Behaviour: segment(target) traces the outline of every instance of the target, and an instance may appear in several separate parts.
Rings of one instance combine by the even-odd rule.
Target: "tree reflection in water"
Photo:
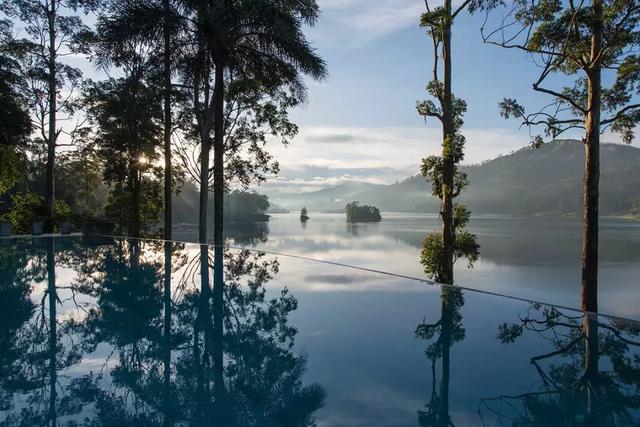
[[[640,347],[640,328],[637,322],[601,317],[592,314],[576,315],[567,314],[556,308],[533,304],[520,322],[513,324],[503,324],[499,327],[498,338],[504,343],[511,343],[528,333],[537,334],[550,342],[553,347],[552,351],[533,356],[530,360],[540,379],[535,389],[522,394],[496,396],[483,399],[480,404],[480,414],[490,414],[508,425],[529,426],[625,426],[640,425],[640,358],[634,348]]]
[[[305,426],[314,424],[314,414],[324,403],[326,391],[318,384],[302,385],[307,360],[292,351],[297,330],[288,323],[288,315],[297,308],[297,300],[284,288],[277,296],[267,296],[265,286],[278,271],[278,262],[258,252],[225,250],[212,257],[207,246],[202,246],[198,252],[188,251],[180,244],[119,240],[116,244],[89,248],[79,245],[63,250],[48,238],[46,249],[34,259],[27,259],[19,249],[0,250],[0,260],[14,267],[2,271],[0,289],[3,304],[11,309],[0,313],[0,340],[4,351],[0,357],[0,425],[80,425],[95,426],[136,425]],[[56,286],[56,265],[72,267],[76,275],[72,285],[64,287],[68,298],[60,300],[60,286]],[[224,266],[224,286],[211,288],[210,275],[215,266]],[[48,283],[43,295],[32,295],[32,282],[45,279]],[[80,362],[91,362],[91,373]],[[77,364],[76,374],[66,369]],[[62,304],[66,312],[56,312]]]
[[[0,248],[0,261],[2,268],[0,291],[3,308],[0,320],[2,355],[0,359],[0,415],[3,426],[26,426],[39,425],[56,426],[60,418],[78,414],[85,403],[82,394],[75,391],[82,387],[82,381],[59,373],[79,363],[83,354],[70,326],[76,313],[72,308],[58,314],[58,307],[67,304],[74,307],[75,293],[67,286],[57,286],[56,281],[56,265],[66,265],[72,261],[77,244],[70,239],[48,239],[18,240]]]
[[[429,324],[424,322],[418,325],[415,332],[417,337],[433,342],[427,348],[426,355],[431,362],[432,391],[430,399],[423,410],[418,412],[418,423],[422,426],[440,426],[444,427],[453,425],[450,414],[449,405],[450,373],[450,351],[454,343],[461,341],[465,338],[465,332],[460,311],[465,302],[462,290],[448,286],[441,286],[441,318],[435,323]],[[439,387],[437,380],[437,361],[441,360],[440,381]]]

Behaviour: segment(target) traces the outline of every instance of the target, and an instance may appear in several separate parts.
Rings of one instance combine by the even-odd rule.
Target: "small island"
[[[347,217],[347,222],[377,222],[381,221],[381,215],[379,209],[375,207],[366,205],[360,205],[360,202],[354,201],[346,205],[345,210]]]
[[[311,218],[308,216],[308,212],[306,207],[303,207],[301,210],[300,217],[300,221],[304,223],[308,221]]]

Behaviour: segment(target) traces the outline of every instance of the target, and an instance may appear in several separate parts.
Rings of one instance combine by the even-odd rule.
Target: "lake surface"
[[[527,217],[473,216],[469,228],[476,235],[481,246],[480,261],[470,270],[463,259],[456,264],[456,283],[461,286],[571,307],[579,307],[580,279],[581,224],[579,219],[556,217]],[[385,213],[381,223],[347,224],[343,214],[319,214],[315,213],[307,224],[301,224],[297,214],[274,214],[269,223],[227,225],[227,233],[236,245],[330,261],[421,278],[425,277],[419,261],[419,253],[424,235],[439,228],[439,218],[434,215],[402,214]],[[599,307],[603,313],[640,319],[640,223],[624,219],[602,218],[600,236]],[[371,289],[370,284],[342,282],[338,277],[326,277],[323,286],[350,291],[356,287]],[[175,230],[175,239],[197,240],[197,231],[193,230]],[[384,284],[382,290],[391,290]]]
[[[640,424],[640,323],[601,316],[584,317],[580,312],[457,288],[436,286],[420,280],[259,251],[139,240],[64,237],[60,238],[0,239],[0,426],[420,426],[582,425],[633,426]],[[359,239],[362,250],[353,249],[350,256],[379,267],[367,254],[375,254],[373,241],[386,242],[383,222],[375,233],[334,235],[319,228],[307,239],[330,242]],[[286,245],[286,221],[273,220],[271,238],[260,245]],[[389,253],[396,254],[405,240],[399,239]],[[339,227],[327,218],[326,230]],[[319,254],[340,254],[325,247]],[[399,270],[410,263],[394,265]]]

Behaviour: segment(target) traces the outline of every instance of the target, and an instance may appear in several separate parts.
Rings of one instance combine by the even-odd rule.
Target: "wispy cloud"
[[[366,44],[378,38],[413,25],[417,27],[420,14],[424,11],[424,3],[414,0],[323,0],[319,2],[322,12],[322,21],[320,26],[322,30],[317,32],[316,36],[321,39],[336,41],[336,39],[340,39],[349,46]]]
[[[441,147],[441,132],[440,128],[418,127],[357,127],[352,128],[336,127],[304,127],[299,136],[287,147],[275,145],[271,149],[281,165],[281,174],[266,184],[269,188],[287,192],[302,192],[319,189],[349,181],[364,182],[378,184],[389,184],[416,174],[418,170],[421,159],[431,154],[439,154]],[[466,129],[464,133],[467,139],[465,164],[478,163],[520,149],[529,143],[527,135],[503,129]]]

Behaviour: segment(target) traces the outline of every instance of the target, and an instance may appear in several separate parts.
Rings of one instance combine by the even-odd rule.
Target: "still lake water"
[[[584,317],[580,312],[451,287],[436,286],[419,280],[258,251],[228,248],[221,252],[206,246],[111,238],[62,237],[0,240],[0,426],[247,426],[256,427],[323,426],[636,426],[640,424],[640,323],[601,316]],[[306,255],[359,262],[368,267],[389,266],[401,273],[412,264],[400,257],[415,255],[416,248],[381,224],[340,230],[339,219],[328,217],[301,231],[290,218],[274,218],[268,240],[262,233],[235,230],[237,240],[274,249],[307,247]],[[405,233],[417,236],[416,219],[405,219]],[[215,266],[223,266],[224,287],[216,286]],[[539,263],[553,269],[552,261]]]
[[[472,269],[468,269],[463,259],[456,264],[456,283],[460,286],[570,307],[579,307],[581,234],[581,222],[577,219],[558,217],[531,217],[473,216],[469,228],[478,238],[481,248],[480,260]],[[439,218],[434,215],[384,213],[381,223],[346,224],[344,214],[319,214],[315,213],[307,224],[301,224],[297,214],[274,214],[268,223],[244,224],[239,223],[226,225],[227,233],[236,245],[336,262],[420,278],[424,277],[419,260],[419,251],[425,234],[439,228]],[[600,234],[599,307],[602,313],[640,319],[640,223],[624,219],[602,218]],[[323,277],[322,286],[336,290],[372,289],[370,284],[344,281],[339,277]],[[194,241],[198,237],[196,231],[175,230],[175,239]],[[382,284],[385,291],[401,291]]]

